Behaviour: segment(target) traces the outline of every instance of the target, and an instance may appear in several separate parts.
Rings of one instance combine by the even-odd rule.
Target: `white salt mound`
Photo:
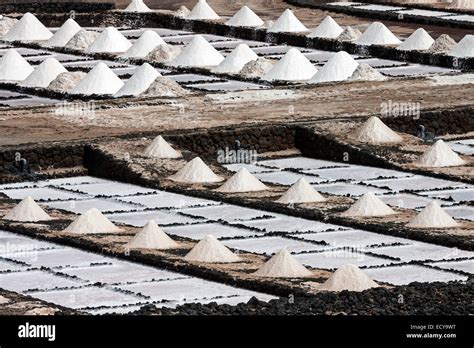
[[[93,53],[121,53],[127,51],[132,45],[130,41],[114,27],[107,27],[88,48],[87,51]]]
[[[263,191],[269,188],[259,180],[253,175],[244,167],[243,167],[223,184],[223,185],[216,189],[216,191],[221,192],[227,193],[250,192]]]
[[[395,213],[390,207],[383,202],[371,192],[368,192],[360,198],[346,211],[340,214],[344,216],[361,217],[387,216]]]
[[[172,66],[195,67],[200,67],[215,66],[220,64],[224,59],[224,58],[205,38],[200,35],[196,35],[190,43],[184,47],[184,48],[181,52],[174,60],[169,63]]]
[[[126,52],[121,55],[121,57],[140,58],[144,58],[158,46],[161,45],[166,45],[165,41],[153,30],[145,30],[139,38]]]
[[[2,16],[0,19],[0,37],[1,37],[7,33],[15,26],[18,21],[17,19],[11,18],[6,16]]]
[[[212,235],[208,235],[197,243],[194,247],[184,258],[184,260],[194,262],[221,263],[230,263],[242,261],[239,257],[221,243]]]
[[[379,287],[379,285],[371,279],[361,270],[356,266],[351,264],[347,264],[340,267],[322,284],[318,288],[319,290],[328,291],[363,291],[372,288]]]
[[[87,74],[83,72],[78,71],[76,72],[64,72],[60,74],[49,84],[48,89],[58,92],[71,92]]]
[[[41,88],[46,88],[58,75],[67,71],[56,58],[47,58],[20,84],[21,86]]]
[[[402,142],[403,138],[396,133],[383,123],[378,117],[372,116],[358,129],[355,131],[354,136],[355,139],[360,142],[372,144],[395,143]]]
[[[209,5],[206,1],[207,0],[198,0],[198,1],[186,18],[186,19],[195,20],[216,20],[220,18],[217,14]]]
[[[131,241],[124,246],[131,249],[139,248],[148,249],[157,249],[159,250],[170,249],[178,247],[178,244],[174,241],[152,220],[145,225],[143,229],[134,236]]]
[[[28,196],[19,203],[2,218],[5,220],[17,221],[26,222],[32,222],[52,220],[52,219],[32,198]]]
[[[22,18],[18,21],[12,29],[8,31],[6,35],[2,39],[6,41],[42,41],[49,40],[53,35],[34,15],[28,12],[24,14]]]
[[[226,25],[230,26],[243,27],[259,27],[264,25],[264,21],[257,15],[247,6],[243,6],[233,17],[226,22]]]
[[[0,80],[7,81],[22,81],[30,75],[34,70],[34,68],[14,49],[8,49],[4,54],[0,60]]]
[[[434,40],[423,28],[419,28],[406,39],[397,49],[402,50],[427,50],[434,44]]]
[[[451,55],[458,57],[464,58],[469,57],[474,57],[474,35],[466,35],[455,47],[451,52]]]
[[[308,37],[316,37],[321,38],[334,39],[340,36],[343,32],[344,31],[331,16],[326,16],[325,18],[320,24],[317,28],[315,28],[313,32],[308,35]]]
[[[302,81],[311,79],[318,71],[316,67],[296,48],[291,48],[274,66],[271,70],[262,77],[263,80],[272,81],[276,80],[285,81]]]
[[[275,65],[275,61],[271,60],[261,57],[257,59],[249,62],[244,65],[240,72],[242,76],[250,78],[254,78],[261,77],[268,73],[273,67]]]
[[[304,32],[308,30],[298,19],[290,9],[286,9],[280,17],[273,24],[268,30],[268,32]]]
[[[67,48],[85,51],[86,50],[92,45],[92,43],[96,41],[100,34],[99,32],[86,30],[82,29],[72,37],[68,42],[65,47]]]
[[[444,209],[443,210],[435,200],[428,205],[415,217],[407,224],[408,227],[419,228],[445,228],[458,227],[459,225]]]
[[[127,12],[149,12],[153,11],[142,1],[144,0],[132,0],[129,5],[128,5],[124,11]]]
[[[325,202],[323,201],[327,200],[317,191],[303,178],[301,178],[292,185],[276,202],[285,204],[300,203]]]
[[[346,80],[353,75],[354,71],[358,68],[358,64],[348,53],[344,51],[340,51],[333,56],[310,80],[311,83],[320,83],[327,82],[342,81]]]
[[[354,42],[361,45],[400,45],[401,41],[382,23],[378,22],[373,22],[367,29],[359,39]]]
[[[145,150],[143,154],[148,157],[161,158],[169,158],[167,159],[176,158],[181,158],[182,156],[180,152],[172,148],[170,144],[160,135],[155,138],[152,142]]]
[[[180,6],[180,8],[176,11],[175,11],[174,15],[181,18],[185,18],[190,14],[190,10],[185,6]]]
[[[72,91],[73,94],[78,94],[91,95],[95,94],[100,95],[105,95],[114,94],[120,90],[123,87],[124,83],[104,62],[100,62],[88,73]]]
[[[224,179],[215,174],[199,157],[197,157],[190,161],[182,168],[178,172],[173,175],[169,177],[169,179],[177,182],[188,183],[209,183],[220,182]]]
[[[456,41],[446,34],[442,34],[436,39],[431,47],[428,51],[428,52],[433,53],[445,53],[449,52],[454,49],[454,48],[457,44]]]
[[[359,63],[358,67],[356,69],[352,75],[349,79],[351,81],[384,81],[388,79],[378,71],[370,66],[370,65],[363,63]]]
[[[218,73],[229,73],[234,74],[240,72],[247,63],[258,59],[258,55],[251,49],[245,44],[239,44],[219,65],[212,69],[213,72]]]
[[[150,52],[146,57],[149,60],[162,63],[167,63],[175,59],[181,52],[181,48],[177,46],[166,44],[163,44],[159,45]]]
[[[423,167],[440,167],[461,166],[467,163],[457,154],[442,140],[438,140],[417,160],[416,165]]]
[[[362,34],[357,28],[353,28],[350,26],[346,26],[343,31],[337,38],[338,41],[354,41],[358,39],[362,36]]]
[[[181,87],[177,82],[169,78],[162,76],[158,76],[152,83],[148,89],[143,93],[142,92],[141,96],[168,97],[181,97],[190,94],[190,92]]]
[[[49,47],[63,47],[82,29],[79,25],[75,20],[71,18],[66,21],[44,45],[44,46]]]
[[[312,272],[298,262],[286,249],[282,249],[274,255],[259,269],[252,274],[262,277],[287,278],[297,278],[310,277],[312,276]]]
[[[116,226],[111,222],[96,208],[92,208],[86,212],[75,219],[63,232],[67,232],[81,234],[114,233],[119,232],[122,230]]]
[[[148,63],[144,63],[144,64],[137,68],[133,75],[125,82],[123,86],[115,95],[115,97],[128,96],[135,96],[139,95],[147,90],[157,77],[161,75],[157,70]]]

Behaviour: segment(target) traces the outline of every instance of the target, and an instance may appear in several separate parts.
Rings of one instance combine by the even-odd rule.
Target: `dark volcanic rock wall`
[[[49,0],[45,1],[31,0],[16,0],[12,1],[10,0],[0,4],[0,13],[24,13],[28,12],[37,13],[63,13],[72,11],[84,13],[110,10],[115,8],[115,4],[111,2],[96,2],[80,0]]]

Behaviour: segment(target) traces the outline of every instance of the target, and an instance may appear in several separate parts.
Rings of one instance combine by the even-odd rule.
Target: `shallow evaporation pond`
[[[20,99],[4,100],[0,101],[0,104],[5,104],[9,106],[10,107],[19,107],[19,106],[23,107],[38,106],[48,105],[60,103],[60,100],[55,99],[38,97],[34,96],[32,96],[25,99]]]
[[[447,207],[444,209],[446,210],[448,214],[455,218],[466,219],[464,220],[474,221],[474,207],[465,205],[464,205],[459,206]]]
[[[93,208],[95,208],[104,213],[108,213],[141,210],[146,208],[137,204],[131,204],[119,201],[111,198],[107,199],[103,198],[94,198],[92,199],[78,200],[49,202],[45,203],[51,208],[64,210],[78,214],[81,214]]]
[[[214,221],[221,220],[226,222],[230,222],[247,220],[251,220],[259,218],[268,217],[276,217],[276,214],[264,211],[257,210],[238,206],[234,205],[224,204],[216,205],[204,207],[198,207],[194,208],[184,209],[177,210],[178,212],[193,216],[199,217]]]
[[[35,200],[63,200],[80,199],[84,199],[89,197],[88,195],[56,189],[57,188],[43,187],[29,187],[25,188],[20,188],[4,190],[2,192],[10,198],[15,199],[22,199],[28,196],[32,197]]]
[[[353,184],[349,183],[329,183],[331,184],[326,184],[312,185],[315,189],[321,192],[335,195],[356,197],[361,196],[369,192],[376,194],[384,194],[389,192],[388,190],[379,188],[362,185]]]
[[[378,12],[385,12],[401,10],[405,9],[404,7],[400,7],[381,5],[374,5],[371,4],[367,5],[357,6],[357,9],[361,9],[366,10]]]
[[[229,240],[223,241],[223,244],[231,248],[239,250],[262,254],[271,255],[283,249],[287,249],[290,253],[297,253],[320,250],[328,248],[325,246],[287,238],[274,236],[276,237],[265,237]]]
[[[445,68],[433,66],[413,64],[407,66],[388,68],[382,68],[377,70],[385,75],[392,76],[412,76],[427,75],[438,74],[443,73],[444,74],[456,72],[456,70]]]
[[[231,81],[211,83],[194,84],[186,85],[187,88],[193,89],[197,89],[211,91],[235,91],[251,89],[265,89],[270,87],[253,83],[239,81],[235,81],[231,80]]]
[[[419,191],[423,191],[446,188],[467,187],[468,184],[429,177],[425,176],[415,175],[407,178],[387,179],[364,181],[364,183],[373,186],[377,187],[382,188],[388,187],[391,191],[395,192],[399,192],[405,190]]]
[[[404,10],[396,11],[396,13],[407,15],[411,15],[429,17],[442,17],[451,16],[454,14],[451,12],[446,12],[430,10],[414,9],[408,9]]]
[[[118,197],[117,200],[127,203],[139,204],[149,209],[174,208],[181,208],[199,206],[204,206],[215,205],[220,204],[220,202],[187,196],[168,192],[161,191],[156,194],[145,195],[141,195],[122,197]]]
[[[182,237],[189,238],[195,240],[200,240],[208,235],[212,235],[219,239],[224,238],[249,237],[253,237],[261,233],[254,231],[246,229],[218,224],[219,223],[204,223],[202,224],[196,224],[180,226],[171,226],[163,228],[164,232],[170,235],[174,235]]]
[[[461,154],[470,156],[474,155],[474,146],[466,144],[464,144],[460,142],[449,142],[448,144],[452,150]]]
[[[474,15],[459,15],[457,16],[450,16],[449,19],[452,20],[457,21],[474,22]]]
[[[241,221],[234,222],[234,224],[238,224],[264,232],[283,232],[287,233],[308,232],[319,232],[323,231],[345,229],[339,226],[310,220],[282,215],[277,214],[276,217],[261,220]]]
[[[118,182],[101,182],[99,183],[83,184],[64,186],[63,188],[67,190],[78,192],[92,196],[126,196],[140,194],[149,194],[157,192],[157,190],[147,188],[135,185],[122,183]]]
[[[286,171],[277,171],[273,172],[256,173],[255,176],[260,180],[269,183],[277,184],[282,185],[288,185],[288,186],[293,184],[297,181],[302,178],[306,179],[307,182],[311,184],[318,184],[323,182],[334,181],[328,178],[324,178],[313,175],[307,175]],[[314,174],[319,174],[318,172]]]
[[[343,180],[358,181],[375,179],[384,178],[389,178],[396,177],[394,178],[408,177],[413,176],[413,174],[391,170],[372,167],[367,167],[353,165],[347,168],[338,168],[322,169],[311,172],[319,175],[323,178],[330,180]]]
[[[432,198],[438,198],[451,200],[456,203],[472,201],[474,196],[474,186],[469,188],[461,189],[454,189],[437,191],[421,192],[418,194]]]
[[[40,242],[44,245],[49,245],[53,250],[42,250],[35,252],[26,252],[16,255],[10,255],[12,259],[25,262],[34,267],[43,267],[39,269],[27,269],[27,265],[21,266],[0,258],[2,269],[7,272],[0,273],[0,283],[4,289],[23,293],[53,303],[71,308],[93,312],[108,311],[101,307],[125,307],[130,306],[128,312],[141,306],[161,301],[167,302],[156,306],[174,306],[178,303],[198,302],[204,300],[221,297],[222,303],[234,303],[236,298],[245,301],[254,296],[262,300],[268,300],[275,297],[267,295],[168,271],[112,258],[68,247],[59,246],[52,243]],[[0,231],[0,244],[4,238],[18,238],[16,234]],[[31,244],[38,243],[31,238]]]
[[[360,64],[364,63],[374,68],[386,68],[391,67],[404,66],[408,65],[407,63],[403,62],[384,59],[374,58],[366,58],[362,59],[358,59],[357,62]]]
[[[301,169],[305,170],[319,169],[327,167],[349,167],[349,165],[344,163],[335,162],[323,160],[314,159],[305,157],[293,157],[289,158],[270,160],[266,160],[257,162],[257,164],[266,167],[276,168],[283,169]]]
[[[393,195],[382,195],[378,197],[385,203],[392,206],[409,209],[413,209],[422,208],[428,205],[433,199],[422,197],[412,194],[397,194]]]
[[[177,75],[174,74],[170,75],[166,75],[166,77],[171,79],[179,83],[189,83],[193,82],[210,81],[220,81],[221,79],[216,77],[194,74],[179,74]]]
[[[180,225],[185,224],[197,223],[203,220],[199,218],[193,218],[181,215],[174,212],[168,211],[164,211],[156,210],[154,211],[130,212],[125,213],[121,213],[107,214],[106,216],[112,221],[117,223],[121,223],[137,227],[141,227],[147,224],[149,221],[154,220],[158,225],[162,226],[180,224]]]

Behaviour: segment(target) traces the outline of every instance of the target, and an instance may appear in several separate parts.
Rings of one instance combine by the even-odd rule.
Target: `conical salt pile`
[[[72,91],[73,94],[79,94],[90,95],[94,94],[103,95],[115,94],[117,92],[123,87],[124,83],[104,62],[100,62],[88,73]]]
[[[474,35],[466,35],[455,47],[451,52],[451,55],[458,57],[464,58],[469,57],[474,57]]]
[[[132,45],[128,39],[119,32],[116,28],[112,27],[107,27],[88,48],[87,51],[93,53],[121,53],[127,51]]]
[[[403,138],[396,133],[387,126],[377,117],[373,116],[368,119],[354,134],[354,137],[357,141],[367,143],[373,144],[392,143],[397,143],[403,141]]]
[[[313,32],[308,35],[308,37],[316,37],[321,38],[334,39],[338,37],[343,33],[344,29],[338,25],[336,21],[330,16],[326,16],[324,20],[321,23]]]
[[[323,201],[327,200],[317,191],[303,178],[301,178],[292,185],[276,202],[285,204],[300,203],[325,202]]]
[[[184,258],[184,260],[189,261],[196,262],[219,263],[230,263],[242,261],[240,258],[225,246],[218,241],[215,237],[211,235],[206,235],[202,240],[197,243],[194,247]]]
[[[457,42],[448,35],[446,34],[442,34],[435,40],[433,44],[428,51],[428,52],[433,53],[447,53],[453,50],[457,44]]]
[[[156,78],[161,75],[157,70],[148,63],[144,63],[144,64],[137,68],[133,75],[125,82],[123,86],[115,95],[115,97],[128,96],[135,96],[139,95],[147,90]]]
[[[218,176],[198,157],[197,157],[190,161],[182,168],[178,172],[173,175],[169,177],[169,179],[177,182],[190,183],[210,183],[219,182],[223,180],[222,178]]]
[[[247,6],[243,6],[233,17],[226,22],[226,25],[230,26],[243,27],[258,27],[263,26],[264,22],[261,18],[257,15]]]
[[[82,29],[79,25],[75,20],[71,18],[66,21],[44,45],[44,46],[49,47],[63,47]]]
[[[467,163],[457,154],[442,140],[438,140],[417,160],[416,165],[423,167],[438,167],[461,166]]]
[[[459,225],[444,209],[443,210],[435,200],[428,205],[415,217],[407,224],[408,227],[419,228],[445,228],[458,227]]]
[[[158,76],[152,83],[148,89],[143,93],[142,92],[141,96],[168,97],[182,97],[191,93],[182,87],[175,81],[171,79],[164,76]]]
[[[259,180],[253,175],[244,167],[243,167],[223,184],[223,185],[215,190],[219,192],[229,193],[248,192],[263,191],[269,188]]]
[[[260,57],[255,60],[246,63],[242,69],[241,68],[240,74],[245,77],[252,78],[260,77],[260,78],[270,71],[275,65],[275,61],[261,57]]]
[[[181,158],[182,156],[180,152],[173,149],[169,143],[160,135],[155,138],[152,142],[145,150],[143,154],[144,156],[158,158]]]
[[[178,244],[174,241],[152,220],[145,225],[143,229],[134,236],[131,241],[124,246],[131,249],[139,248],[148,249],[170,249],[178,247]]]
[[[343,216],[362,217],[384,216],[394,214],[396,213],[387,205],[378,198],[371,192],[368,192],[360,198],[346,211],[342,213]]]
[[[14,49],[9,49],[4,54],[0,60],[0,80],[7,81],[22,81],[30,75],[34,70],[34,68]]]
[[[46,88],[58,75],[67,71],[61,64],[61,63],[54,58],[47,58],[19,85],[24,86],[42,88]]]
[[[225,58],[208,42],[200,35],[196,35],[193,39],[181,52],[174,60],[169,63],[173,66],[194,67],[198,67],[215,66],[220,64]]]
[[[28,12],[23,15],[23,16],[16,24],[2,39],[6,41],[42,41],[49,40],[53,35],[34,15]]]
[[[197,20],[216,20],[220,18],[218,14],[207,4],[206,0],[198,0],[198,1],[186,18],[186,19]]]
[[[240,72],[247,63],[258,59],[258,55],[251,49],[245,44],[239,44],[219,65],[212,69],[213,72],[218,73],[231,73],[235,74]]]
[[[88,49],[92,44],[99,36],[101,34],[97,33],[99,32],[82,29],[72,37],[67,43],[65,47],[67,48],[84,51]]]
[[[149,53],[146,57],[147,60],[150,60],[155,62],[164,63],[168,63],[175,59],[181,52],[181,48],[178,46],[166,44],[160,44]]]
[[[52,220],[52,218],[29,196],[25,198],[4,216],[3,219],[6,220],[26,222],[32,222]]]
[[[360,63],[352,75],[349,79],[351,81],[383,81],[387,80],[387,77],[386,77],[378,71],[370,66],[370,65],[364,63]]]
[[[427,50],[434,44],[434,40],[423,28],[419,28],[402,43],[398,48],[400,50]]]
[[[65,72],[60,74],[49,84],[48,89],[58,92],[62,92],[63,93],[67,92],[71,92],[80,82],[87,74],[79,71],[73,72]]]
[[[382,23],[378,22],[373,22],[367,29],[359,39],[355,41],[356,44],[363,45],[400,45],[401,41]]]
[[[63,232],[67,232],[81,234],[113,233],[119,232],[122,230],[116,226],[111,222],[96,208],[92,208],[86,212],[75,219]]]
[[[474,9],[474,2],[471,0],[454,0],[451,4],[450,6],[451,8],[464,9]]]
[[[302,81],[311,79],[318,71],[316,67],[296,48],[291,48],[280,61],[275,64],[271,70],[262,77],[263,80],[271,81],[275,80],[284,81]]]
[[[153,11],[142,1],[144,0],[132,0],[129,5],[128,5],[124,11],[127,12],[149,12]]]
[[[344,51],[340,51],[333,56],[310,80],[311,83],[318,83],[327,82],[342,81],[346,80],[353,75],[354,71],[358,68],[358,64],[348,53]]]
[[[286,9],[280,17],[273,24],[268,30],[268,32],[304,32],[308,30],[298,19],[290,9]]]
[[[155,31],[151,30],[145,30],[139,38],[126,52],[121,55],[121,57],[140,58],[144,58],[158,46],[161,45],[166,45],[166,43]]]
[[[310,277],[312,276],[312,272],[298,262],[286,249],[282,249],[274,255],[259,269],[252,274],[261,277],[288,278],[297,278]]]
[[[354,41],[358,39],[362,36],[362,34],[357,28],[353,28],[350,26],[346,26],[343,31],[337,38],[338,41]]]
[[[175,10],[174,15],[181,18],[185,18],[189,15],[191,11],[185,6],[180,6],[180,7],[176,12]]]
[[[361,270],[356,266],[351,264],[347,264],[340,267],[322,284],[318,288],[318,290],[329,291],[363,291],[372,288],[379,287],[379,285],[371,279]]]

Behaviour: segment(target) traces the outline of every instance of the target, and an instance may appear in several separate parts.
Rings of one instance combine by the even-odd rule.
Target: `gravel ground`
[[[242,303],[236,306],[224,305],[219,305],[215,303],[203,304],[188,304],[172,309],[168,308],[158,309],[153,306],[144,307],[140,310],[132,314],[137,315],[276,315],[472,315],[474,311],[474,279],[472,278],[465,284],[452,282],[446,283],[413,283],[409,285],[395,288],[376,288],[361,292],[321,293],[317,295],[304,298],[295,297],[293,302],[284,297],[267,303],[253,298],[246,304]]]

